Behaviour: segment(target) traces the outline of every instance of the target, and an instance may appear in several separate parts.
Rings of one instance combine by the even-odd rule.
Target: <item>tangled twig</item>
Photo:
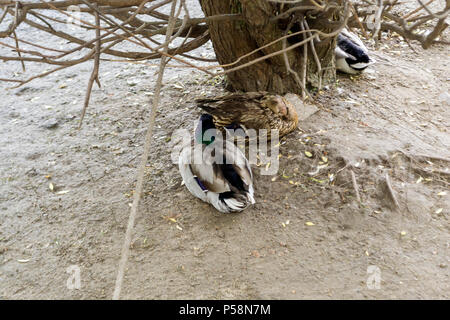
[[[399,203],[392,187],[391,181],[389,176],[388,172],[386,172],[385,177],[385,181],[388,192],[389,195],[396,209],[398,210],[400,207]]]
[[[355,175],[354,171],[351,169],[349,170],[351,175],[352,183],[355,193],[358,204],[360,205],[362,204],[360,195],[358,186]]]
[[[446,19],[450,12],[450,0],[446,0],[446,6],[436,13],[428,7],[434,0],[423,1],[417,0],[418,4],[417,8],[401,16],[392,13],[392,8],[401,4],[399,0],[325,1],[270,0],[271,5],[279,7],[278,13],[270,18],[270,23],[285,23],[291,25],[294,21],[299,28],[292,33],[288,27],[284,35],[261,44],[256,49],[237,57],[234,61],[220,65],[200,65],[191,61],[212,62],[216,61],[192,54],[193,50],[203,45],[209,40],[208,23],[220,21],[241,21],[246,19],[241,13],[220,14],[203,17],[191,17],[184,0],[180,1],[175,15],[184,11],[184,17],[175,19],[170,41],[179,37],[183,38],[176,46],[172,45],[166,52],[160,49],[165,45],[157,40],[157,36],[167,34],[170,16],[161,12],[163,7],[171,4],[172,0],[153,1],[149,0],[88,0],[32,1],[0,0],[0,38],[6,39],[0,41],[0,45],[14,50],[16,55],[0,55],[0,61],[19,61],[25,74],[25,63],[55,64],[56,68],[24,79],[2,78],[0,80],[14,83],[13,89],[19,87],[33,80],[92,59],[94,63],[94,68],[87,89],[84,110],[87,106],[92,88],[90,82],[98,81],[98,65],[102,55],[109,55],[124,61],[135,62],[152,59],[158,59],[164,56],[179,63],[185,67],[194,68],[213,77],[230,73],[240,70],[269,59],[279,59],[285,65],[287,72],[291,74],[304,95],[309,96],[306,87],[307,60],[314,61],[318,81],[316,85],[321,88],[323,71],[329,69],[329,65],[324,67],[317,51],[317,44],[334,37],[346,26],[362,29],[363,35],[368,36],[367,31],[372,29],[374,37],[381,31],[395,32],[402,36],[407,42],[418,41],[425,49],[435,43],[447,43],[437,38],[448,26]],[[45,32],[74,44],[70,49],[55,48],[44,43],[27,41],[20,38],[20,33],[16,32],[23,23],[41,32]],[[68,17],[76,22],[78,26],[87,30],[95,30],[95,36],[91,39],[83,39],[63,31],[59,27],[67,23]],[[336,21],[323,21],[324,28],[332,31],[325,32],[316,28],[310,28],[307,18],[329,12],[339,12],[340,19]],[[102,24],[93,24],[69,12],[70,6],[77,6],[81,14],[98,17]],[[290,52],[295,50],[302,52],[302,61],[297,69],[291,66]],[[116,50],[116,46],[127,41],[142,49],[137,51],[128,51]],[[369,28],[367,19],[373,12],[373,4],[377,4],[375,28]],[[139,20],[138,15],[147,15],[155,19],[149,21]],[[426,32],[417,32],[432,23],[433,27]],[[52,11],[63,16],[57,17],[43,12]],[[76,53],[82,53],[81,58],[67,58]],[[293,42],[294,37],[299,37],[299,41]],[[271,48],[282,48],[275,51]]]
[[[96,30],[96,34],[97,40],[95,44],[95,53],[94,66],[89,80],[85,98],[84,106],[81,115],[80,119],[79,128],[80,130],[89,102],[94,81],[95,81],[100,89],[101,85],[99,79],[99,68],[101,51],[100,32],[100,18],[98,12],[94,12],[95,18]],[[96,6],[98,5],[93,5]]]

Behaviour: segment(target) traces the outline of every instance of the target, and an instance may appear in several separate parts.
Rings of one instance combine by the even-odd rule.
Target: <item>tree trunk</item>
[[[304,18],[311,29],[316,28],[324,32],[331,32],[329,24],[320,25],[322,20],[335,20],[337,14],[336,9],[331,9],[324,12],[320,12],[314,17],[303,16],[304,12],[296,11],[295,15],[283,19],[273,20],[276,15],[287,10],[288,6],[263,0],[200,0],[203,12],[208,16],[223,14],[239,13],[243,14],[243,21],[210,21],[209,25],[210,35],[218,61],[222,65],[232,63],[240,57],[288,34],[296,32],[302,29],[300,22]],[[247,91],[266,91],[281,94],[289,92],[300,93],[304,77],[306,85],[319,87],[319,74],[317,64],[311,49],[311,44],[308,44],[306,58],[306,72],[304,68],[304,47],[300,46],[286,53],[291,69],[295,72],[289,72],[286,66],[284,54],[280,54],[239,70],[227,74],[228,83],[234,90]],[[334,50],[336,43],[335,37],[315,41],[315,49],[322,68],[322,84],[335,81]],[[236,64],[224,69],[229,69],[283,49],[283,41],[279,41],[274,44],[257,52]],[[287,38],[286,47],[302,41],[304,36],[300,35]]]

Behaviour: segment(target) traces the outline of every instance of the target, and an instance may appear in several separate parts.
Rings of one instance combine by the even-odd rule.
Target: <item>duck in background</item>
[[[375,63],[375,60],[369,57],[369,51],[362,41],[361,41],[357,35],[351,32],[350,33],[345,27],[338,36],[337,41],[337,45],[335,51],[336,65],[336,69],[342,72],[350,74],[359,74],[371,64]]]
[[[203,114],[200,119],[195,132],[194,143],[186,146],[182,149],[179,159],[179,171],[188,190],[196,197],[212,205],[219,211],[223,213],[238,212],[243,210],[251,204],[255,203],[254,197],[253,180],[252,172],[248,161],[240,149],[231,142],[225,139],[220,138],[221,134],[215,127],[212,116],[208,114]]]
[[[210,99],[196,99],[197,106],[213,116],[214,122],[217,127],[221,129],[228,128],[242,128],[244,131],[248,129],[253,129],[257,130],[264,129],[268,130],[268,137],[270,140],[270,133],[271,129],[275,129],[279,131],[279,138],[295,130],[298,124],[298,115],[293,105],[283,97],[265,92],[248,92],[246,93],[234,93]]]

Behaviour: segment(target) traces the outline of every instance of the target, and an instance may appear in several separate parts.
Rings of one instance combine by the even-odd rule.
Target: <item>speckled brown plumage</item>
[[[210,99],[196,99],[197,106],[213,116],[215,124],[218,128],[226,127],[232,125],[239,125],[247,129],[267,129],[270,139],[270,130],[275,129],[279,130],[279,137],[283,136],[293,131],[297,127],[298,121],[298,115],[293,105],[282,96],[269,94],[265,92],[250,92],[246,93],[234,93]]]

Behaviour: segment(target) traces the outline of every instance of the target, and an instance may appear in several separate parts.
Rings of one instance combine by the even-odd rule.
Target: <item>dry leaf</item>
[[[256,257],[257,258],[261,257],[260,256],[259,252],[257,250],[253,250],[255,251],[252,251],[252,256]]]
[[[17,260],[19,263],[26,263],[30,261],[29,259],[21,259]]]

